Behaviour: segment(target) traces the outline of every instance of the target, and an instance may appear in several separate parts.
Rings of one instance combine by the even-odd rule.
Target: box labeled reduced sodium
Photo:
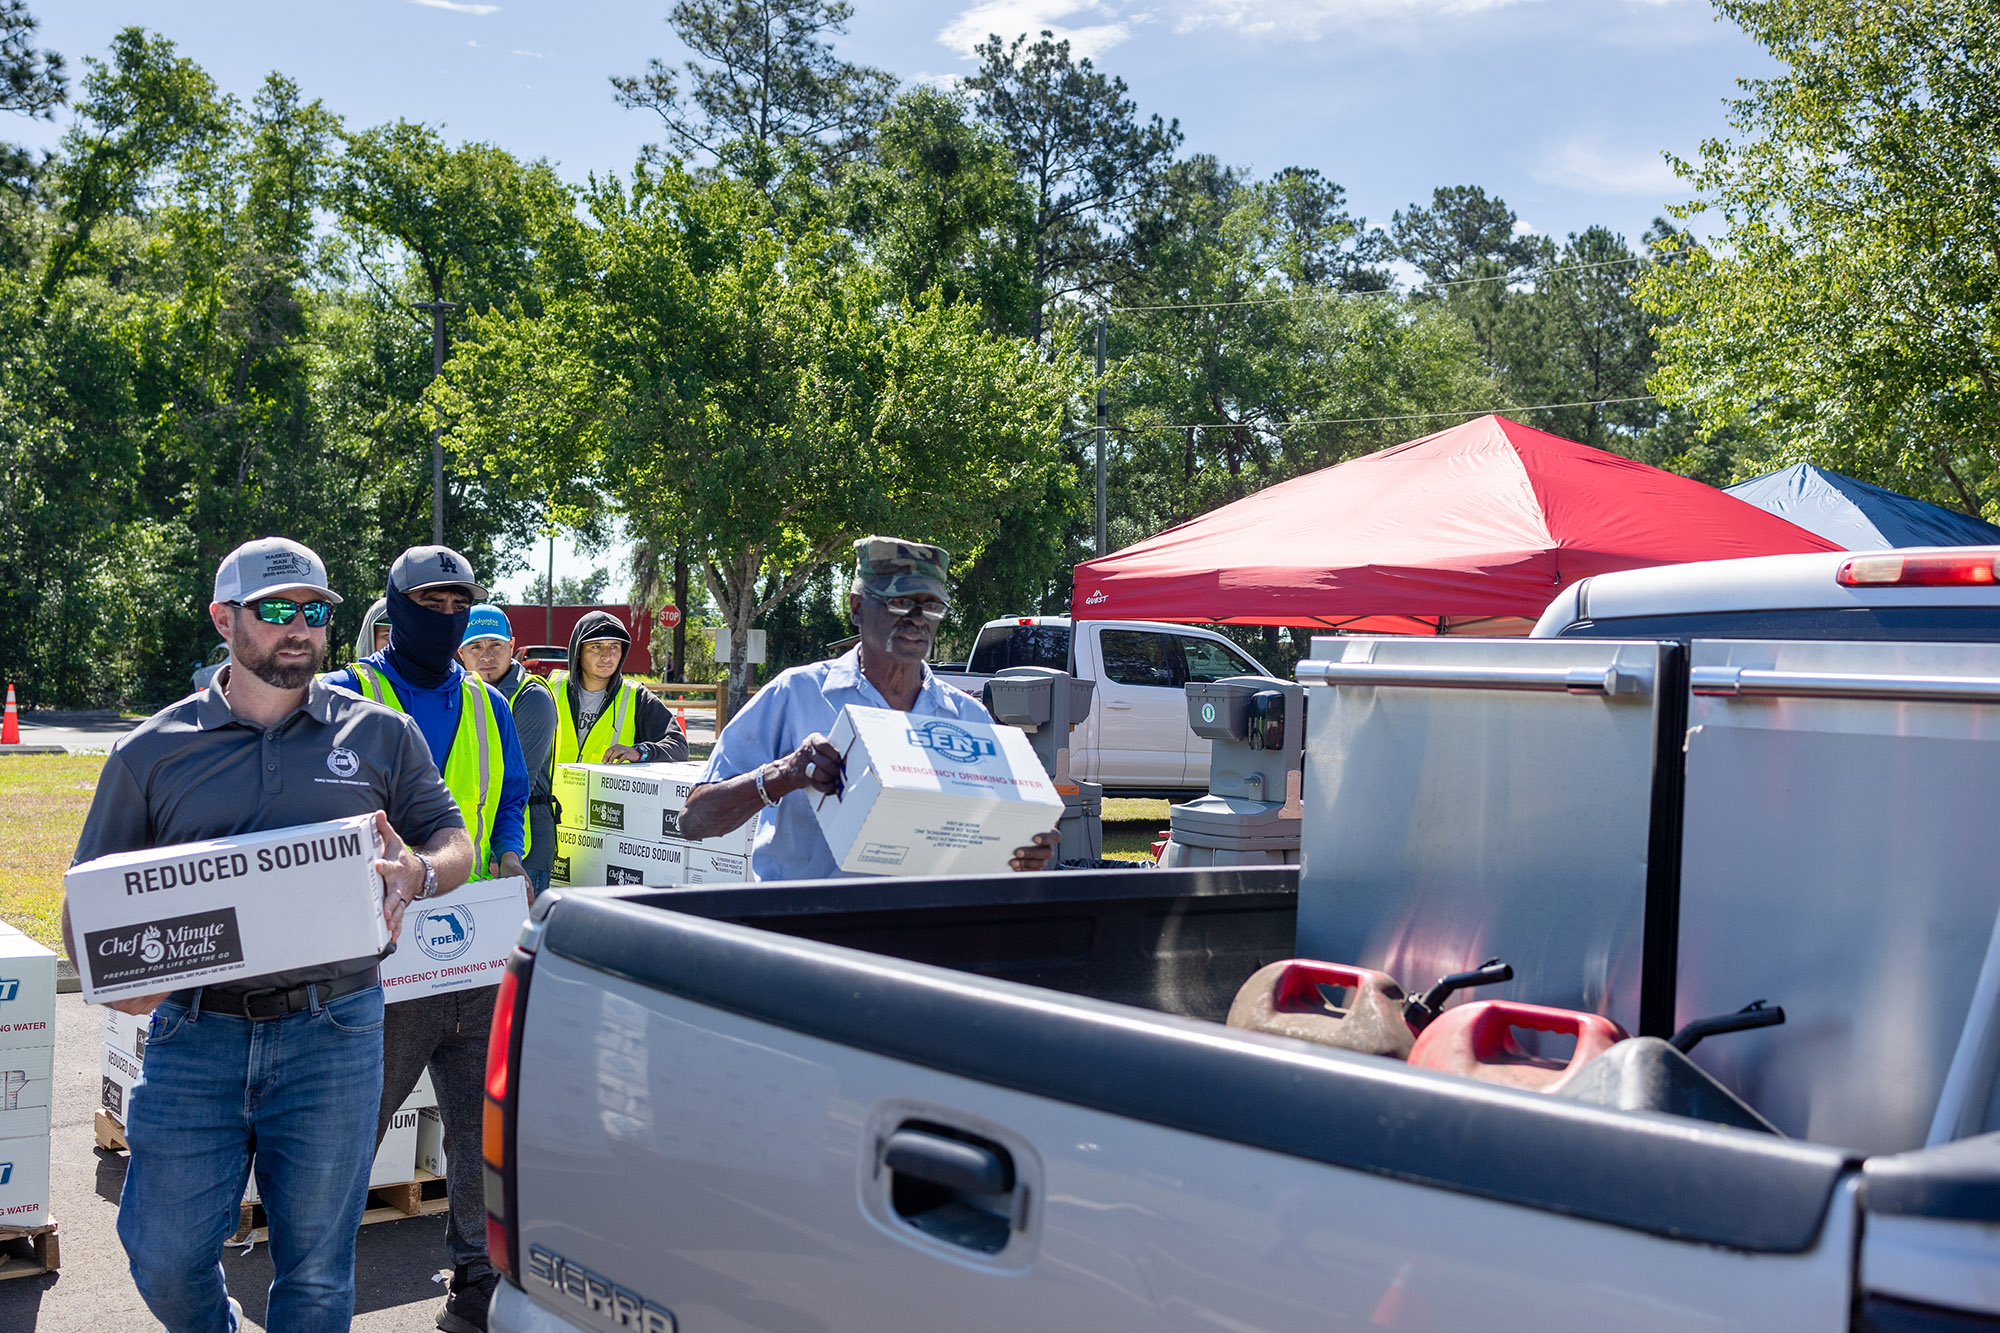
[[[382,912],[383,885],[373,866],[381,851],[371,814],[341,820],[106,856],[70,868],[64,879],[84,998],[90,1004],[379,955],[390,940]]]
[[[396,952],[382,962],[380,970],[385,1002],[392,1003],[416,997],[498,984],[529,909],[526,880],[513,877],[471,882],[444,896],[412,903],[406,913]]]
[[[559,842],[556,865],[566,873],[561,882],[573,886],[616,886],[620,885],[679,886],[685,882],[684,846],[610,833],[577,833],[570,842]]]
[[[840,795],[822,798],[813,808],[836,862],[849,873],[904,875],[1005,872],[1014,850],[1031,842],[1036,834],[1055,830],[1063,804],[1024,734],[1016,728],[847,705],[828,739],[844,758],[844,789]]]
[[[125,1124],[131,1092],[141,1076],[143,1063],[141,1059],[108,1041],[102,1045],[100,1068],[100,1105],[121,1126]]]
[[[614,833],[656,842],[685,842],[727,855],[749,856],[758,823],[753,819],[729,832],[697,841],[684,838],[678,819],[705,766],[700,762],[642,764],[575,764],[558,766],[569,791],[583,793],[581,802],[565,802],[564,821],[572,827],[593,832]]]

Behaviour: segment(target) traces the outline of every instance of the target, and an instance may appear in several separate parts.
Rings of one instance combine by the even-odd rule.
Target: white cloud
[[[1513,235],[1517,237],[1539,235],[1539,230],[1529,222],[1517,218],[1511,229]]]
[[[537,51],[518,49],[512,49],[509,53],[518,56],[539,59],[545,59],[547,54]]]
[[[499,12],[501,5],[485,3],[469,3],[464,0],[408,0],[412,4],[459,13],[484,16]]]
[[[1173,29],[1182,34],[1202,27],[1223,27],[1253,36],[1270,35],[1315,39],[1331,29],[1388,21],[1462,16],[1538,2],[1534,0],[1184,0],[1178,7]]]
[[[1596,195],[1644,197],[1662,203],[1690,192],[1656,149],[1614,149],[1595,135],[1576,135],[1547,151],[1532,174],[1539,181],[1577,192]]]
[[[1129,39],[1134,22],[1144,22],[1149,15],[1140,14],[1127,18],[1102,0],[981,0],[956,16],[937,36],[940,43],[969,58],[977,44],[996,33],[1009,43],[1018,35],[1028,34],[1031,38],[1045,29],[1052,31],[1059,40],[1068,40],[1076,58],[1096,57]],[[1104,21],[1069,27],[1061,21],[1077,14]]]

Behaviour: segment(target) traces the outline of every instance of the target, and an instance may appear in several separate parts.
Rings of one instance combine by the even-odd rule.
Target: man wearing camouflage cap
[[[843,877],[813,815],[812,804],[841,787],[841,757],[826,740],[843,706],[850,704],[893,709],[917,715],[991,723],[982,702],[934,678],[927,665],[938,625],[949,609],[948,554],[938,546],[873,535],[855,542],[856,571],[850,592],[850,615],[860,632],[860,644],[841,657],[785,671],[753,696],[749,706],[730,720],[678,821],[683,837],[695,840],[726,834],[755,816],[759,821],[751,862],[759,881]],[[1010,865],[1018,871],[1046,866],[1058,838],[1053,831],[1016,850]]]

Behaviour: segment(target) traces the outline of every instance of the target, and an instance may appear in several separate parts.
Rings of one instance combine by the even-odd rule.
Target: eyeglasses
[[[919,600],[909,597],[884,598],[869,591],[868,596],[882,605],[897,617],[919,616],[933,623],[940,623],[948,613],[949,603],[935,599]]]
[[[315,628],[324,627],[331,618],[332,604],[323,600],[300,602],[283,598],[263,598],[252,602],[231,601],[229,605],[253,610],[258,620],[272,625],[289,625],[298,615],[303,614],[306,626]]]

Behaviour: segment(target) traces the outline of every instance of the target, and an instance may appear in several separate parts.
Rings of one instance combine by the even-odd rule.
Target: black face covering
[[[435,688],[448,679],[469,620],[469,607],[452,615],[431,611],[392,586],[387,591],[387,618],[392,628],[386,654],[390,666],[409,683],[423,689]]]

